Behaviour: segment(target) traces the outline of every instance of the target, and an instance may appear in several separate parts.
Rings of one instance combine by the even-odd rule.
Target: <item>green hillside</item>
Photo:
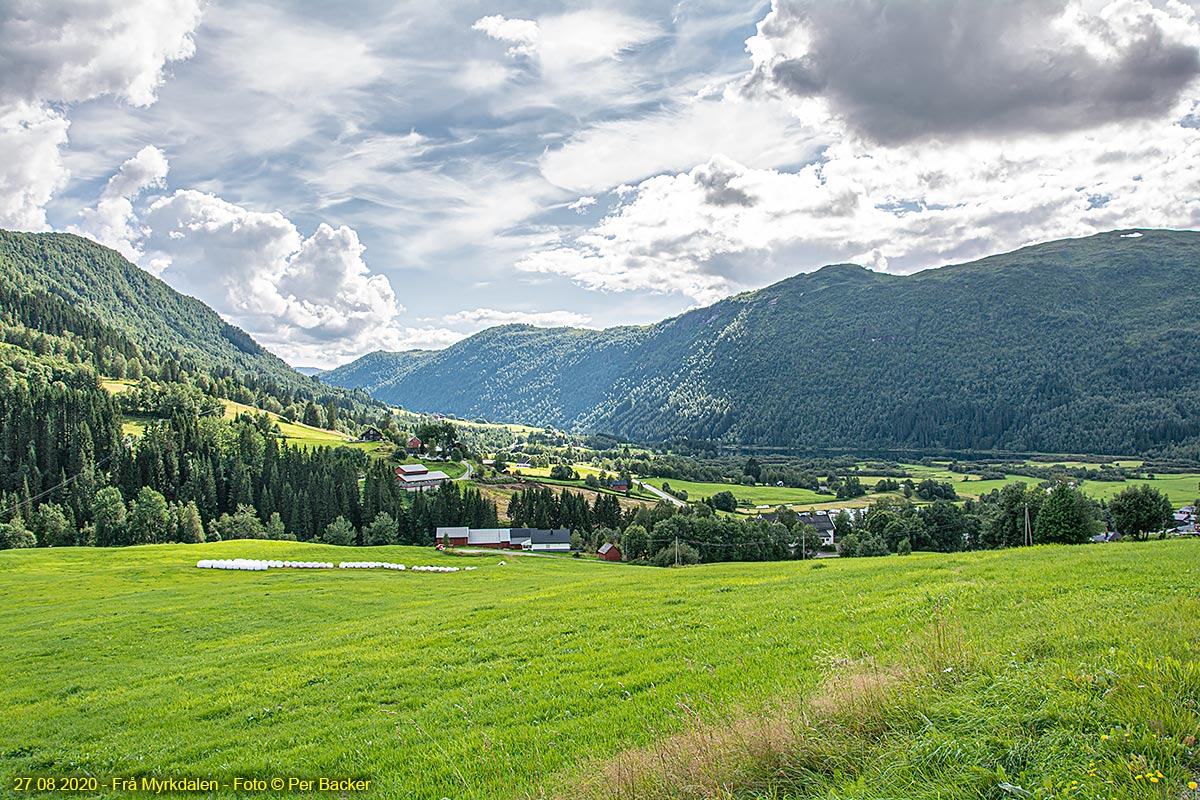
[[[323,375],[326,382],[363,388],[382,400],[412,408],[589,430],[640,440],[692,439],[763,446],[991,450],[1093,453],[1197,452],[1200,441],[1200,316],[1196,312],[1196,288],[1200,283],[1200,233],[1148,230],[1135,237],[1116,232],[1043,244],[965,264],[904,276],[875,273],[853,265],[832,265],[650,326],[596,331],[512,326],[490,329],[437,353],[376,354]]]
[[[112,250],[80,236],[57,233],[34,234],[0,230],[0,285],[4,286],[0,308],[30,329],[55,334],[85,326],[96,331],[101,339],[122,338],[122,343],[105,341],[111,351],[122,352],[121,362],[129,355],[156,366],[168,360],[189,374],[241,375],[249,386],[279,398],[298,396],[324,403],[332,399],[345,409],[360,409],[375,405],[367,398],[322,385],[317,379],[302,375],[260,345],[246,332],[228,323],[201,301],[179,293]]]

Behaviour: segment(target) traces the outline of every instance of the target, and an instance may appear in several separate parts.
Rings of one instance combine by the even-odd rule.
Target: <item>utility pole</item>
[[[1028,504],[1026,503],[1024,507],[1024,518],[1025,526],[1024,537],[1026,546],[1033,546],[1033,539]]]
[[[675,566],[678,567],[679,565],[679,542],[677,534],[675,540]]]

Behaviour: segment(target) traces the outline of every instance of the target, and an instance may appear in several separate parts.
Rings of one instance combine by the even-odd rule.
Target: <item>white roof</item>
[[[411,475],[424,473],[428,472],[428,468],[423,464],[404,464],[399,466],[399,471],[406,475]]]
[[[397,477],[404,483],[420,483],[432,481],[441,481],[450,480],[449,476],[443,472],[439,471],[427,471],[427,472],[416,474],[402,474]]]

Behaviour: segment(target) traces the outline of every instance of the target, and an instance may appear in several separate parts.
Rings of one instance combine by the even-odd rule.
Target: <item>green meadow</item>
[[[669,484],[672,490],[687,490],[688,500],[693,502],[701,500],[723,491],[730,491],[739,499],[747,501],[755,505],[808,504],[828,502],[836,499],[831,495],[823,495],[806,489],[769,486],[762,485],[748,486],[737,484],[711,483],[657,478],[644,478],[646,482],[661,489],[664,482]]]
[[[19,776],[289,777],[356,776],[373,780],[363,798],[663,797],[930,798],[966,797],[1191,798],[1199,757],[1200,542],[1178,541],[833,561],[710,565],[674,570],[518,555],[450,556],[415,548],[344,548],[283,542],[237,541],[206,545],[0,551],[0,656],[0,772],[6,797]],[[237,572],[195,569],[196,559],[233,557],[326,560],[380,560],[478,568],[449,574],[357,570]],[[315,797],[320,795],[220,792],[219,797]],[[134,797],[102,790],[87,797]]]

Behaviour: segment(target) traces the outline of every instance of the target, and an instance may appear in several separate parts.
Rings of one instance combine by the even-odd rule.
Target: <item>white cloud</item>
[[[468,337],[471,334],[446,328],[432,327],[407,327],[402,330],[399,338],[383,349],[396,350],[411,350],[415,349],[430,350],[442,349]]]
[[[503,311],[487,308],[478,308],[471,310],[466,310],[445,316],[442,321],[452,325],[470,325],[475,331],[502,325],[519,324],[541,327],[586,327],[592,321],[589,315],[563,310],[543,312],[533,311]]]
[[[70,227],[71,231],[91,238],[119,251],[133,262],[142,256],[136,242],[144,234],[136,228],[133,202],[144,190],[164,186],[169,167],[165,154],[156,147],[147,145],[123,164],[107,183],[96,206],[82,211],[80,225]]]
[[[76,102],[106,95],[116,96],[135,106],[147,106],[153,103],[167,63],[192,57],[194,49],[193,33],[202,15],[202,0],[94,0],[90,2],[48,3],[35,0],[13,0],[0,8],[0,90],[1,95],[33,102],[46,101]]]
[[[147,263],[175,287],[200,298],[294,364],[333,364],[375,349],[399,349],[406,337],[394,320],[400,309],[388,278],[372,274],[362,258],[363,249],[355,230],[322,224],[306,239],[282,213],[253,211],[206,193],[184,190],[154,202],[143,219],[150,231],[144,243]]]
[[[18,0],[0,6],[0,143],[5,157],[0,165],[0,226],[39,230],[47,227],[45,209],[56,190],[66,183],[69,176],[60,153],[68,139],[69,111],[62,106],[111,95],[139,108],[153,104],[167,63],[189,58],[194,52],[193,34],[201,15],[201,0],[98,0],[86,3],[44,3],[31,0]]]
[[[583,213],[590,207],[595,205],[597,201],[595,197],[589,196],[582,196],[575,201],[567,205],[568,209],[574,210],[578,213]]]
[[[546,179],[557,186],[580,192],[596,192],[665,172],[678,172],[708,160],[715,153],[723,153],[743,163],[758,167],[779,166],[807,161],[828,138],[801,123],[784,103],[723,97],[717,99],[693,98],[645,116],[599,123],[575,135],[561,147],[544,153],[538,165]]]
[[[583,65],[620,58],[622,54],[661,35],[658,25],[647,20],[610,10],[588,9],[558,15],[543,17],[538,20],[540,30],[538,53],[544,71],[555,73]]]
[[[220,62],[228,72],[229,82],[240,92],[251,91],[298,110],[323,111],[345,99],[344,95],[374,82],[385,74],[387,66],[363,37],[349,31],[298,18],[267,6],[253,6],[220,10],[213,14],[207,24],[221,34],[212,41],[211,56]]]
[[[44,106],[19,101],[8,105],[0,103],[0,182],[0,227],[24,230],[42,230],[47,228],[45,208],[56,190],[66,181],[67,173],[61,159],[61,147],[66,143],[69,121],[60,114]]]
[[[873,148],[851,136],[824,151],[823,159],[794,172],[751,168],[720,155],[687,172],[647,179],[622,204],[590,230],[563,245],[531,254],[516,265],[523,271],[564,275],[585,288],[607,291],[675,292],[701,302],[836,261],[852,260],[877,268],[901,271],[967,259],[1035,242],[1123,227],[1168,226],[1190,228],[1200,224],[1200,129],[1145,123],[1117,123],[1093,131],[998,142],[916,142],[896,148]]]
[[[539,27],[537,21],[531,20],[506,18],[501,15],[491,15],[480,18],[473,25],[471,29],[482,32],[492,39],[512,43],[506,53],[510,57],[532,56],[536,52],[539,35]]]

